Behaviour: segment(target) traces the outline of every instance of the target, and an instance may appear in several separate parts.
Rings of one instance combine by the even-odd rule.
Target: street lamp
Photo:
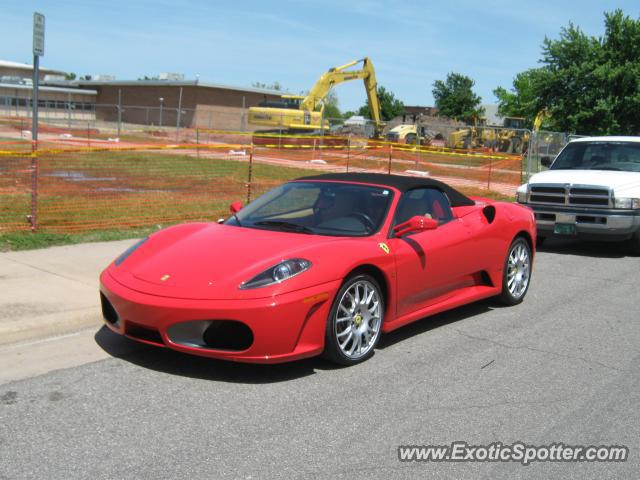
[[[160,104],[159,121],[159,126],[162,127],[162,123],[163,107],[164,98],[160,96],[159,100]]]

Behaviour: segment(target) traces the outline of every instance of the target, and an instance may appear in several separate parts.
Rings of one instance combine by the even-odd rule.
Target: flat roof
[[[89,80],[75,80],[68,83],[70,84],[84,86],[131,86],[142,87],[146,86],[153,87],[160,87],[164,86],[177,87],[198,87],[220,89],[280,96],[290,93],[283,91],[250,87],[245,87],[228,85],[216,83],[204,82],[197,80],[182,80],[178,81],[168,80],[115,80],[111,81]]]
[[[41,92],[62,93],[66,93],[84,95],[96,96],[98,91],[94,90],[74,88],[55,87],[39,85],[39,91]],[[16,89],[21,90],[33,90],[32,85],[17,84],[9,83],[0,83],[0,88]]]
[[[33,71],[33,65],[17,62],[8,61],[4,60],[0,60],[0,68],[8,68],[24,70]],[[63,75],[67,72],[41,67],[39,69],[41,73],[61,74]]]

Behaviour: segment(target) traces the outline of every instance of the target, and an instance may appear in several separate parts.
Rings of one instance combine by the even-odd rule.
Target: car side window
[[[436,188],[417,188],[404,193],[397,207],[394,219],[394,225],[398,225],[407,221],[414,216],[424,216],[435,219],[441,224],[445,223],[453,219],[453,215],[449,201],[445,194]]]

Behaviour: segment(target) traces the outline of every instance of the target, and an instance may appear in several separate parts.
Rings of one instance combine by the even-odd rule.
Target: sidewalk
[[[19,252],[0,252],[0,345],[6,345],[64,334],[93,327],[99,327],[102,323],[98,291],[98,278],[100,271],[136,240],[129,240],[82,244]]]

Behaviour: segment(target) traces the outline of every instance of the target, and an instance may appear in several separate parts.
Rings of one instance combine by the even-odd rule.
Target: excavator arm
[[[380,115],[380,107],[377,92],[377,84],[373,65],[370,58],[366,57],[362,59],[353,61],[341,66],[332,68],[322,75],[311,89],[308,94],[301,103],[301,109],[311,111],[315,111],[319,104],[321,109],[324,108],[323,101],[327,94],[334,86],[347,81],[362,79],[364,83],[367,94],[372,119],[376,124],[377,130],[381,128],[382,123]],[[348,69],[362,62],[362,68],[355,70],[348,70]]]
[[[354,80],[362,79],[366,90],[372,119],[375,123],[375,136],[379,137],[384,125],[381,118],[380,105],[377,93],[377,84],[373,65],[369,58],[353,61],[341,66],[332,68],[323,74],[314,85],[306,96],[301,99],[297,96],[282,96],[285,101],[296,99],[300,102],[298,108],[281,108],[275,105],[264,105],[249,108],[249,123],[255,125],[268,126],[291,131],[309,131],[328,128],[328,122],[323,118],[324,103],[326,96],[333,87],[341,83]],[[363,63],[361,69],[350,69],[359,63]]]

